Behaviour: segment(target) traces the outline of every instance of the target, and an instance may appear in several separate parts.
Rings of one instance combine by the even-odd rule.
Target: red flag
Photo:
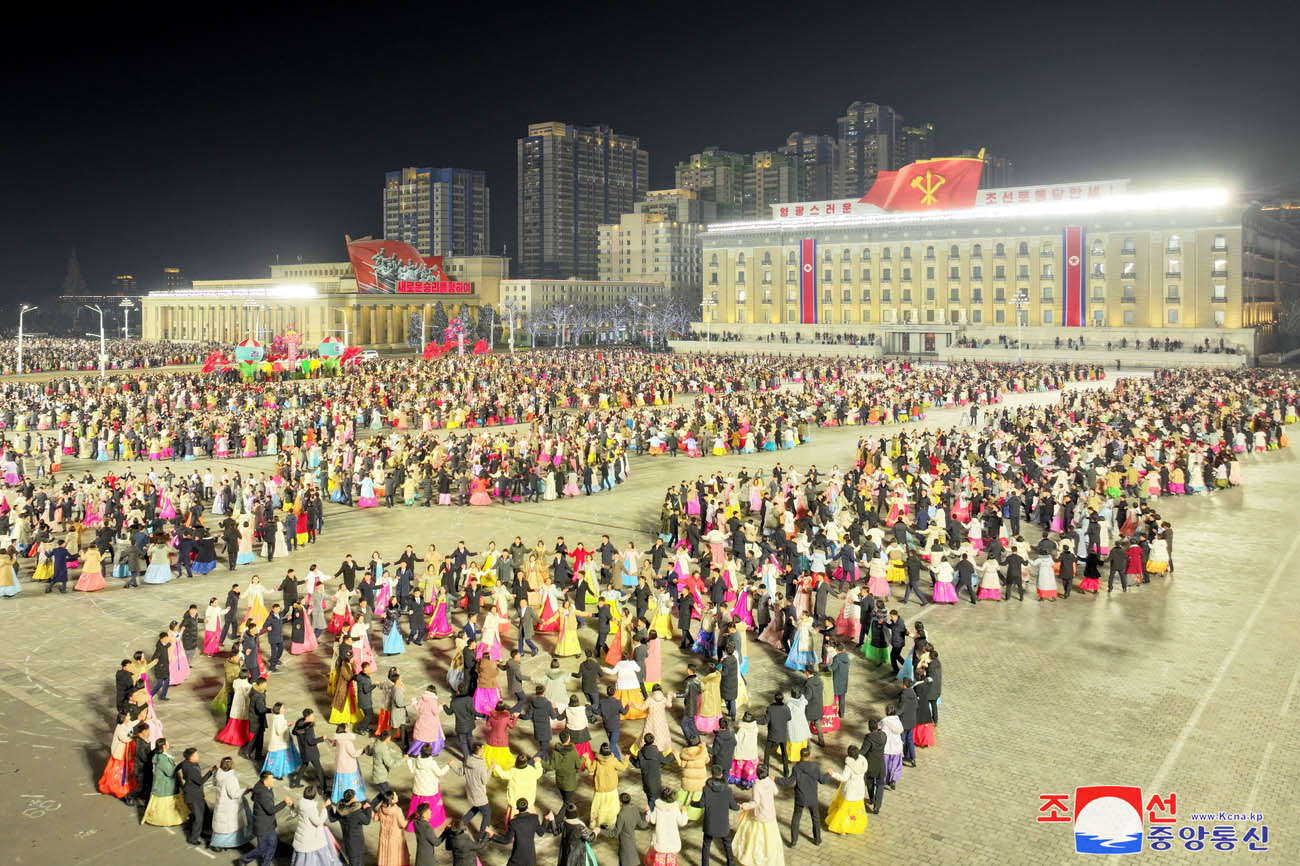
[[[974,204],[983,166],[983,159],[959,157],[917,161],[897,171],[880,172],[870,191],[861,199],[861,203],[873,204],[885,210],[906,211],[941,210],[970,207]]]

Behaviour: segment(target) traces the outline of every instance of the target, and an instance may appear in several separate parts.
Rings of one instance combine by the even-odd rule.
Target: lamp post
[[[1024,311],[1029,306],[1029,300],[1027,292],[1022,289],[1017,289],[1013,297],[1013,302],[1016,309],[1017,325],[1017,337],[1018,363],[1023,364],[1022,320]]]
[[[501,305],[508,318],[509,332],[510,352],[514,354],[515,348],[515,322],[516,306],[513,297]]]
[[[133,305],[130,299],[124,298],[118,306],[123,310],[124,319],[123,322],[123,338],[124,342],[129,340],[129,312],[133,309]]]
[[[706,342],[711,342],[711,321],[713,317],[712,310],[718,304],[717,300],[711,297],[707,297],[702,300],[700,305],[702,309],[702,316],[705,320],[706,328]],[[708,316],[703,316],[706,311]]]
[[[106,345],[104,325],[104,310],[98,305],[82,305],[86,308],[98,313],[100,318],[100,328],[99,332],[100,346],[99,364],[100,370],[100,379],[104,378],[105,374],[106,356]],[[88,333],[87,336],[96,336],[92,333]]]
[[[19,318],[17,352],[17,372],[20,376],[24,373],[23,364],[23,317],[26,312],[37,310],[36,306],[25,304],[20,305]]]

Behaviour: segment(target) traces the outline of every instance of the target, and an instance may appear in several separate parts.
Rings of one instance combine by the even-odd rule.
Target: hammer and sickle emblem
[[[944,177],[927,170],[923,179],[918,176],[912,180],[910,186],[922,192],[921,205],[930,205],[936,203],[936,192],[947,181]]]

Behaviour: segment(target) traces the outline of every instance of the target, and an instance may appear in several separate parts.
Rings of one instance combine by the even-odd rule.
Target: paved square
[[[900,608],[908,622],[920,616],[944,658],[947,685],[937,746],[923,751],[861,837],[825,836],[820,850],[803,842],[786,860],[812,856],[826,864],[922,862],[972,864],[1089,862],[1073,853],[1072,827],[1035,821],[1041,794],[1070,794],[1081,784],[1139,785],[1149,794],[1176,792],[1180,827],[1196,812],[1260,812],[1270,831],[1268,862],[1297,862],[1300,809],[1292,793],[1300,766],[1296,687],[1300,674],[1300,638],[1292,604],[1300,521],[1295,499],[1300,466],[1292,450],[1244,459],[1242,488],[1160,503],[1177,530],[1176,575],[1122,595],[992,604]],[[137,826],[135,813],[93,787],[107,757],[113,675],[119,659],[152,646],[155,633],[185,610],[258,573],[274,585],[288,566],[302,574],[313,561],[331,574],[348,551],[364,562],[372,548],[394,558],[406,543],[450,549],[462,537],[476,550],[489,541],[594,540],[607,531],[616,545],[633,538],[642,548],[653,538],[665,487],[715,467],[850,464],[860,427],[814,431],[812,445],[791,452],[711,458],[633,458],[631,478],[613,492],[552,503],[472,508],[350,510],[328,503],[324,536],[305,550],[228,573],[223,563],[209,576],[123,594],[116,580],[102,593],[49,596],[29,582],[19,597],[0,600],[0,620],[8,649],[0,663],[2,764],[0,859],[22,864],[170,864],[231,858],[186,846],[181,833]],[[159,710],[174,747],[198,746],[205,767],[233,750],[212,740],[219,726],[207,706],[222,682],[219,662],[199,655],[190,677]],[[844,730],[827,738],[826,769],[837,769],[846,745],[860,741],[868,713],[878,713],[895,691],[893,683],[858,657],[854,663]],[[292,717],[303,707],[327,708],[328,645],[316,655],[292,658],[270,681],[269,700],[285,702]],[[411,691],[433,681],[445,695],[448,641],[437,641],[378,664],[400,667]],[[750,704],[760,708],[790,677],[774,651],[751,640]],[[1177,839],[1172,850],[1130,856],[1125,863],[1187,863],[1207,855],[1189,853]],[[680,683],[683,655],[666,643],[663,680],[669,689]],[[464,812],[462,782],[448,775],[444,794],[451,814]],[[700,830],[685,828],[682,863],[698,863]],[[499,826],[505,786],[493,781],[489,788]],[[482,859],[485,866],[505,862],[508,848],[492,846]],[[594,845],[603,863],[615,862],[613,844],[603,839]],[[286,862],[293,820],[282,820],[281,862]],[[539,805],[554,808],[560,797],[544,780]],[[403,768],[392,780],[405,801],[411,778]],[[953,423],[954,411],[931,412],[927,426]],[[270,468],[268,459],[228,461],[246,470]],[[777,802],[784,832],[792,800],[785,791]],[[242,781],[256,779],[251,762],[235,759]],[[640,802],[639,779],[629,770],[623,785]],[[538,862],[554,862],[558,848],[546,841]],[[1237,846],[1242,863],[1266,860]],[[591,787],[579,788],[584,818]],[[547,663],[541,658],[524,663],[529,672]],[[1051,394],[1012,397],[1018,400],[1052,399]],[[531,749],[531,738],[519,737],[516,748]]]

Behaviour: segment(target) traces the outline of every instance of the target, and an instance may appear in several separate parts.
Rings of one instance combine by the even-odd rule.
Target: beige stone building
[[[598,276],[601,281],[662,283],[669,292],[698,304],[702,282],[700,239],[706,222],[716,218],[717,208],[715,202],[699,200],[694,191],[674,190],[650,191],[646,200],[636,205],[636,213],[622,215],[618,223],[601,225],[599,229]]]
[[[1252,329],[1267,341],[1282,299],[1300,296],[1300,233],[1252,205],[1235,201],[1224,191],[1206,190],[1130,194],[1123,180],[980,191],[976,207],[936,212],[885,212],[849,199],[776,209],[775,220],[711,225],[702,238],[705,300],[714,300],[712,326],[817,326],[877,335],[890,345],[889,332],[925,332],[945,345],[963,330],[995,329],[1015,331],[1019,296],[1025,326],[1059,328],[1062,340],[1084,327],[1091,342],[1095,329],[1161,329],[1162,333],[1209,329]]]
[[[272,265],[269,279],[195,280],[190,288],[151,292],[142,299],[142,338],[236,343],[254,334],[265,340],[292,327],[302,335],[304,343],[311,346],[330,334],[348,339],[349,344],[380,347],[405,345],[410,315],[432,316],[434,305],[441,302],[448,315],[456,315],[464,305],[475,309],[488,305],[499,308],[502,282],[508,274],[510,259],[498,256],[445,257],[444,268],[451,281],[470,283],[470,293],[453,295],[415,294],[359,294],[350,262]]]

